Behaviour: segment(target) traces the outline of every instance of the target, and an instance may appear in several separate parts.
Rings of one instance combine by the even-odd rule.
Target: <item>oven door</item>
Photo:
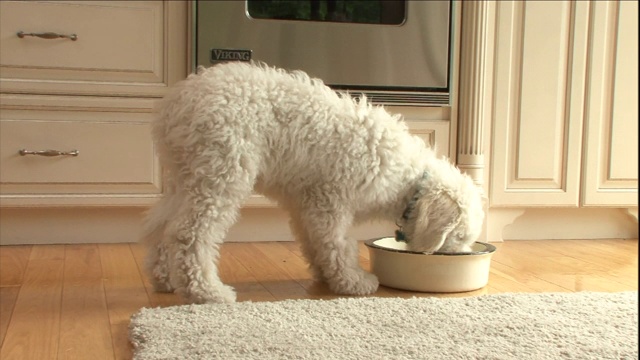
[[[197,1],[195,7],[196,65],[207,67],[219,61],[251,59],[290,70],[300,69],[322,80],[333,88],[348,90],[353,93],[366,93],[374,102],[398,105],[448,105],[450,84],[451,1],[413,1],[391,0],[384,1],[300,0],[293,1],[273,0],[249,0],[245,1]]]

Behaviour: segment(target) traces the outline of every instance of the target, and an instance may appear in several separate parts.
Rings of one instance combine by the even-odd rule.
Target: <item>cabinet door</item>
[[[184,77],[186,72],[186,3],[173,1],[0,1],[0,89],[5,93],[62,94],[121,96],[163,96],[168,86]],[[63,37],[51,38],[55,34]]]
[[[638,2],[595,2],[592,17],[592,47],[590,51],[590,64],[588,72],[587,104],[582,203],[586,206],[637,206],[638,166]]]
[[[568,1],[498,1],[497,6],[493,100],[492,179],[490,187],[491,204],[497,206],[578,206],[580,176],[581,132],[584,98],[589,3]]]

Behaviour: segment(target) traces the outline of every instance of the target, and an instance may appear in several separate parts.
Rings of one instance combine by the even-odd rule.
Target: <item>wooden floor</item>
[[[181,303],[176,295],[154,293],[141,270],[145,250],[134,244],[96,245],[0,246],[0,339],[2,343],[0,359],[131,359],[131,347],[127,340],[129,317],[143,307],[167,306]],[[498,251],[494,254],[488,286],[478,291],[449,295],[412,293],[381,287],[374,296],[408,297],[415,296],[470,296],[508,292],[529,292],[622,291],[638,289],[638,240],[562,240],[558,241],[514,241],[496,244]],[[239,301],[267,301],[308,298],[334,298],[325,286],[312,281],[295,243],[230,243],[223,246],[220,270],[223,280],[236,287]],[[361,245],[361,263],[366,269],[369,265],[368,251]]]

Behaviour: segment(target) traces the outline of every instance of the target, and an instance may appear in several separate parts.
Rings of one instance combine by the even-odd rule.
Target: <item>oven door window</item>
[[[251,18],[262,19],[337,22],[368,24],[401,25],[406,21],[406,1],[398,0],[309,0],[247,0],[247,13]]]

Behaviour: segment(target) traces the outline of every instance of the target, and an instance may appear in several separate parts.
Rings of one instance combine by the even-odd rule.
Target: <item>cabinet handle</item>
[[[66,151],[50,150],[52,149],[44,150],[40,150],[34,151],[23,149],[19,150],[19,152],[21,156],[31,155],[35,155],[51,157],[56,156],[78,156],[80,151],[76,150]]]
[[[67,35],[63,34],[59,34],[54,32],[34,33],[26,33],[22,31],[17,32],[17,34],[18,38],[23,38],[26,36],[30,36],[37,37],[45,39],[50,39],[65,38],[69,39],[73,41],[76,41],[78,37],[76,34]]]

